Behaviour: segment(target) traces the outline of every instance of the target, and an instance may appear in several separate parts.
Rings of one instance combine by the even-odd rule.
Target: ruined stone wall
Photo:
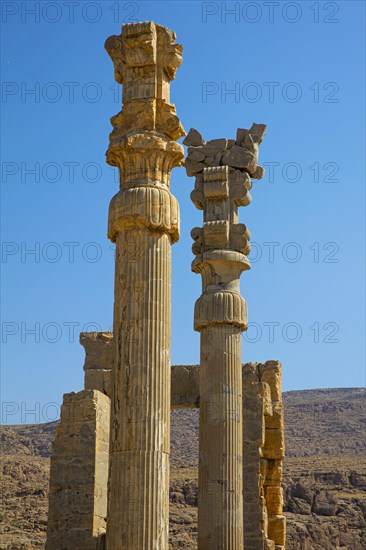
[[[285,546],[286,533],[283,513],[282,474],[282,462],[284,458],[284,421],[281,386],[281,364],[277,361],[269,361],[264,364],[252,363],[244,364],[243,369],[243,468],[244,492],[244,546],[246,550],[283,550]]]
[[[50,479],[49,508],[46,550],[72,549],[99,550],[102,537],[106,529],[107,504],[106,491],[108,476],[110,409],[110,398],[97,390],[89,389],[74,393],[65,394],[61,411],[61,418],[52,447]]]
[[[59,550],[63,541],[67,543],[63,548],[90,550],[98,550],[105,528],[107,497],[109,423],[111,386],[111,374],[113,367],[113,333],[82,333],[79,339],[86,352],[84,367],[85,375],[85,391],[64,395],[60,425],[52,449],[50,490],[49,523],[47,538],[47,550]],[[248,363],[243,365],[243,416],[244,544],[245,550],[284,550],[286,533],[282,491],[282,463],[284,456],[284,418],[281,387],[281,365],[277,360],[264,363]],[[171,368],[171,408],[199,408],[199,365],[178,365]]]

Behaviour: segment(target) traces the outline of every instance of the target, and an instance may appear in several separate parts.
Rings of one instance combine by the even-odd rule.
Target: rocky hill
[[[363,550],[366,546],[366,392],[361,389],[346,388],[284,392],[286,439],[286,453],[284,481],[285,507],[288,529],[287,550]],[[50,450],[56,423],[50,424],[3,426],[0,433],[2,486],[0,520],[0,550],[30,550],[34,548],[44,548],[47,520],[47,505]],[[196,549],[197,524],[198,410],[172,410],[172,448],[170,540],[171,548]]]

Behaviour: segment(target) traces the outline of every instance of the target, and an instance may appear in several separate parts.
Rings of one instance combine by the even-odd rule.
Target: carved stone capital
[[[147,22],[122,25],[122,35],[109,37],[104,45],[114,64],[115,78],[118,83],[123,84],[123,111],[111,120],[116,132],[126,134],[143,128],[147,130],[154,131],[168,135],[171,139],[175,140],[184,135],[184,130],[176,114],[174,105],[170,103],[170,82],[175,76],[176,71],[182,62],[182,46],[175,43],[176,36],[174,32],[151,21]]]
[[[188,176],[195,176],[195,187],[191,194],[191,198],[196,207],[203,211],[203,228],[195,227],[191,233],[194,242],[192,250],[196,257],[192,264],[192,271],[202,275],[202,295],[196,303],[194,329],[200,331],[204,327],[223,323],[236,326],[243,330],[247,329],[247,316],[246,303],[240,294],[240,276],[243,271],[250,269],[250,263],[247,257],[250,251],[250,233],[245,224],[239,223],[238,208],[250,204],[251,200],[250,192],[252,185],[251,176],[256,177],[258,170],[258,147],[265,133],[265,126],[253,124],[250,130],[238,129],[236,140],[215,139],[206,143],[197,130],[191,130],[183,143],[188,146],[188,158],[184,161]]]
[[[111,119],[113,129],[110,135],[110,141],[105,160],[111,165],[118,167],[120,175],[120,191],[110,202],[108,234],[109,238],[114,242],[120,230],[143,227],[153,231],[168,232],[173,243],[179,239],[179,211],[177,201],[169,192],[170,174],[173,168],[182,165],[184,158],[183,146],[175,141],[184,134],[184,130],[176,114],[174,105],[170,103],[170,83],[182,61],[182,47],[175,43],[175,33],[151,21],[147,22],[123,25],[121,35],[108,38],[105,45],[114,65],[116,82],[123,84],[123,110]]]
[[[199,331],[206,326],[225,323],[240,327],[242,331],[247,329],[247,309],[245,300],[240,296],[240,274],[251,267],[246,256],[237,252],[228,250],[212,250],[197,256],[192,264],[192,271],[201,274],[203,290],[202,295],[197,301],[195,307],[194,326],[195,330]]]
[[[158,135],[145,131],[130,135],[115,137],[111,141],[107,154],[107,161],[110,165],[118,167],[120,172],[120,183],[121,187],[125,187],[139,185],[145,185],[164,184],[169,187],[170,181],[170,173],[173,168],[182,164],[184,158],[183,147],[178,143],[169,139],[163,135]]]
[[[194,315],[194,330],[201,331],[204,327],[222,324],[228,324],[237,326],[242,330],[247,330],[247,307],[246,302],[242,296],[238,293],[221,291],[217,290],[216,292],[206,292],[196,301]]]
[[[224,166],[206,167],[202,173],[196,176],[195,188],[191,195],[191,199],[198,208],[204,210],[204,221],[203,228],[194,228],[191,233],[194,243],[192,249],[194,254],[201,254],[205,251],[219,249],[234,250],[246,255],[250,252],[250,234],[246,226],[238,223],[238,207],[247,205],[252,200],[249,191],[251,187],[251,180],[249,174]]]
[[[210,140],[206,143],[197,130],[191,129],[183,142],[183,144],[188,146],[188,156],[185,163],[188,176],[193,176],[203,172],[206,167],[230,167],[239,171],[245,172],[255,179],[261,179],[264,174],[264,168],[258,164],[259,146],[266,132],[266,126],[263,124],[257,124],[253,123],[250,129],[237,129],[236,140],[223,138]]]
[[[205,252],[196,256],[192,263],[192,271],[202,275],[204,288],[214,285],[225,286],[239,281],[240,276],[242,272],[250,269],[250,260],[243,254],[233,250],[226,250],[216,249]]]
[[[136,186],[138,187],[125,188],[121,189],[112,199],[109,207],[108,238],[114,243],[119,232],[123,230],[137,228],[146,228],[154,231],[170,233],[172,243],[179,241],[179,206],[176,198],[165,187],[149,186]]]

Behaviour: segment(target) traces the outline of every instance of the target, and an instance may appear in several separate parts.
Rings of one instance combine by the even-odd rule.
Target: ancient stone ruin
[[[202,550],[281,550],[285,548],[285,524],[281,484],[284,453],[283,409],[281,395],[281,364],[277,361],[242,365],[241,332],[247,328],[246,302],[240,294],[240,274],[249,268],[250,235],[245,225],[238,222],[238,207],[250,204],[251,178],[259,179],[265,171],[258,164],[258,147],[265,135],[265,125],[254,123],[249,130],[238,129],[235,140],[218,139],[205,142],[198,131],[191,129],[183,143],[188,146],[188,156],[184,164],[188,175],[196,178],[192,201],[203,213],[203,227],[192,229],[194,259],[191,270],[202,275],[203,291],[195,306],[194,327],[201,335],[200,366],[170,366],[171,298],[171,245],[179,239],[179,209],[177,201],[170,192],[170,171],[184,162],[183,147],[175,140],[186,135],[169,97],[170,83],[182,61],[182,47],[176,44],[174,32],[152,22],[123,25],[121,36],[112,36],[106,42],[106,48],[113,62],[116,81],[123,85],[123,110],[111,119],[113,129],[107,154],[107,163],[119,167],[120,189],[110,202],[108,236],[116,245],[114,319],[113,333],[81,333],[80,342],[85,350],[85,390],[64,395],[60,422],[52,449],[47,550],[168,550],[169,499],[170,407],[200,407],[199,511],[198,548]]]
[[[195,188],[191,195],[192,200],[197,208],[203,211],[204,223],[202,228],[194,228],[191,233],[194,240],[193,251],[196,256],[191,270],[202,275],[203,293],[195,305],[194,328],[201,333],[200,378],[200,405],[198,543],[199,548],[243,548],[243,425],[242,372],[241,368],[242,346],[241,332],[247,328],[247,309],[245,300],[240,296],[240,274],[251,267],[248,259],[250,234],[245,225],[238,223],[238,207],[249,205],[250,199],[251,179],[249,173],[256,174],[260,171],[258,167],[258,146],[265,132],[265,125],[253,125],[250,131],[238,129],[236,141],[216,138],[206,144],[197,130],[191,130],[183,143],[189,146],[186,167],[187,175],[196,174]]]

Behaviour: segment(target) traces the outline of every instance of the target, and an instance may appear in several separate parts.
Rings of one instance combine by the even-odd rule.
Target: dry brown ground
[[[285,502],[288,529],[287,550],[363,550],[366,546],[366,482],[365,393],[357,389],[336,390],[313,390],[285,393],[284,398],[286,409],[286,431],[287,453],[284,482]],[[0,434],[1,450],[1,478],[0,550],[29,550],[44,547],[47,522],[47,504],[50,448],[56,423],[44,425],[12,426],[3,427]],[[180,410],[172,412],[172,462],[170,496],[170,547],[191,550],[196,549],[197,525],[197,465],[198,443],[198,410]]]

